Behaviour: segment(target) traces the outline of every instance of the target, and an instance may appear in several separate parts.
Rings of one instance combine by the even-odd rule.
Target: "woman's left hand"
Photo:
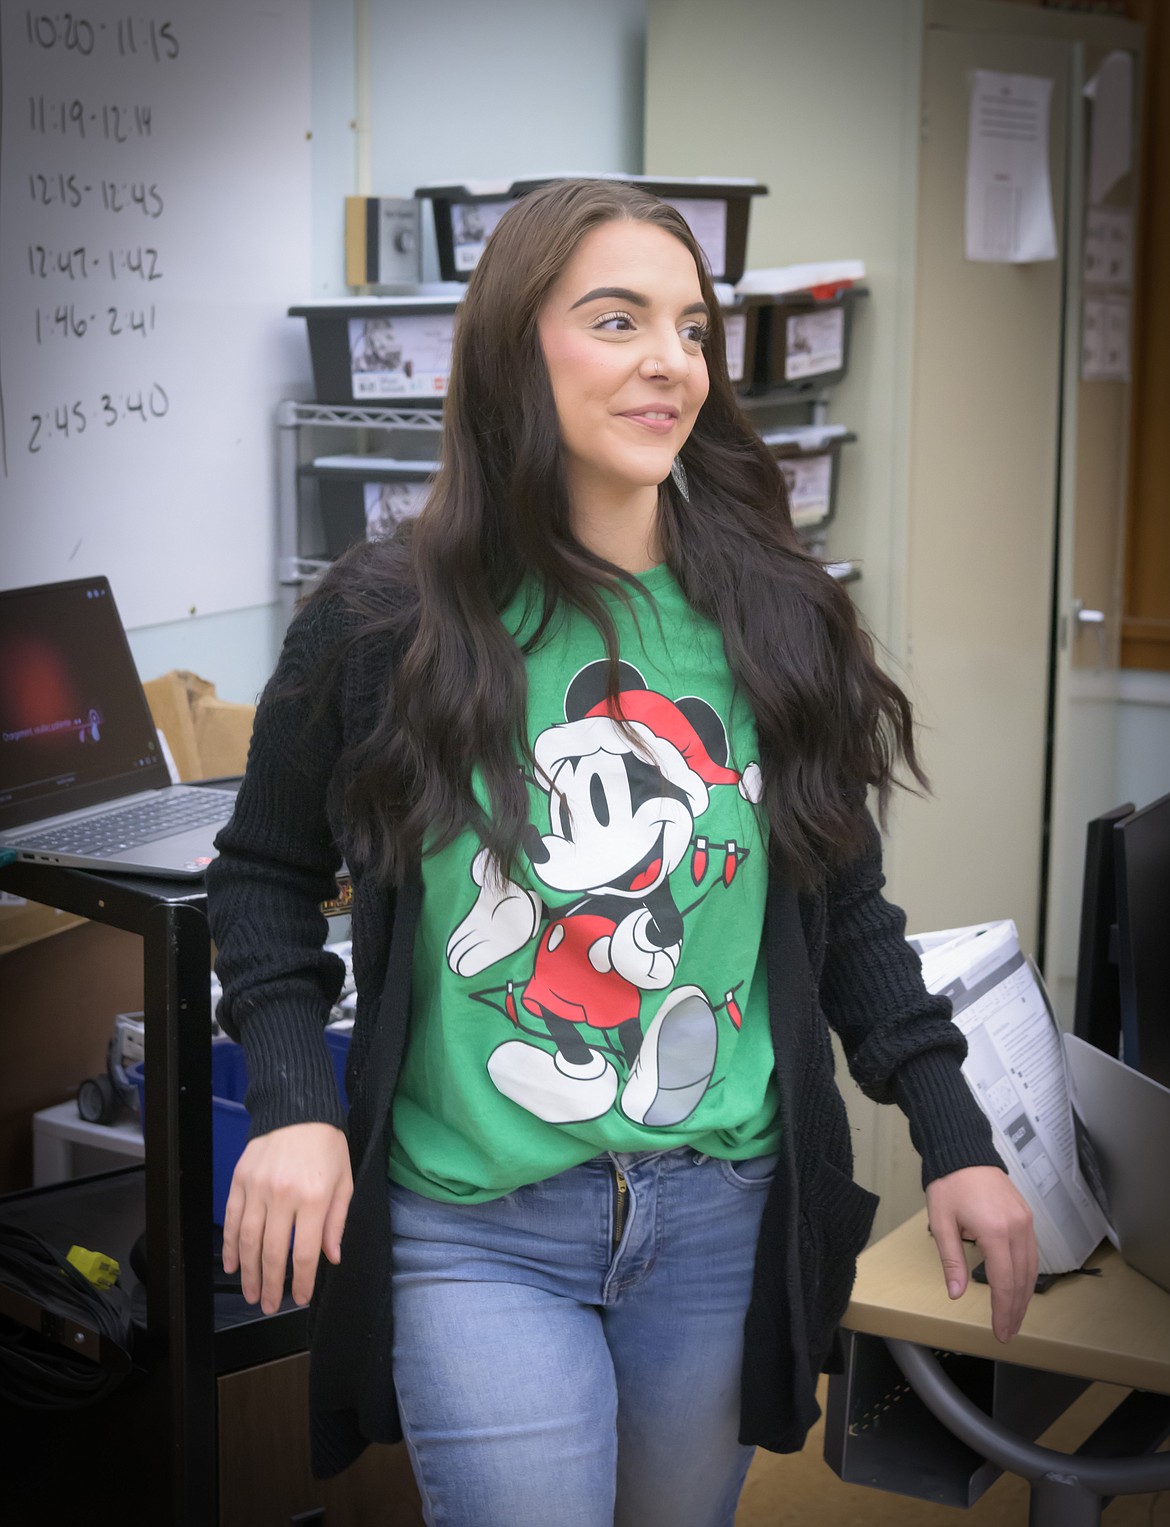
[[[1005,1172],[992,1166],[975,1166],[956,1171],[931,1182],[926,1188],[929,1228],[934,1237],[951,1299],[959,1298],[968,1286],[968,1270],[962,1244],[964,1239],[974,1241],[982,1251],[991,1295],[992,1328],[997,1339],[1006,1343],[1019,1331],[1038,1273],[1038,1255],[1030,1208]]]

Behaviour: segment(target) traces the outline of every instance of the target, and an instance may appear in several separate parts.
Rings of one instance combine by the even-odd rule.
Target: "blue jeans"
[[[439,1204],[392,1183],[394,1372],[402,1423],[430,1527],[730,1527],[753,1449],[738,1444],[743,1330],[760,1219],[775,1156],[728,1164],[681,1149],[631,1156],[611,1153],[482,1205]],[[616,1167],[625,1177],[624,1225],[615,1247],[620,1211]]]

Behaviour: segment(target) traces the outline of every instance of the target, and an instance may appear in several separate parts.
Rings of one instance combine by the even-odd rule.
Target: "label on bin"
[[[398,523],[419,513],[430,490],[429,482],[377,482],[364,483],[364,503],[367,539],[373,540],[390,535]]]
[[[716,198],[663,198],[663,199],[680,213],[689,226],[707,261],[710,274],[716,279],[722,279],[726,271],[726,236],[727,202]]]
[[[451,218],[454,264],[455,271],[468,274],[474,269],[483,251],[486,241],[512,203],[508,201],[454,203],[451,207]]]
[[[441,313],[430,315],[385,315],[350,319],[348,326],[352,391],[355,399],[444,395],[447,389],[454,325],[454,313]]]
[[[828,310],[801,314],[787,318],[787,331],[785,380],[794,380],[839,370],[844,365],[844,307],[838,306]]]
[[[743,313],[726,315],[725,324],[726,355],[729,379],[734,382],[742,380],[744,375],[747,323],[747,316]]]
[[[778,464],[786,485],[793,525],[798,528],[819,524],[829,515],[831,503],[832,458],[828,453],[807,457],[781,458]]]

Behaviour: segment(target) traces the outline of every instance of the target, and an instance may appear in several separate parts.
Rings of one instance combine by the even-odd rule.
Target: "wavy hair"
[[[681,454],[689,483],[689,501],[668,477],[658,490],[660,548],[690,607],[719,626],[729,668],[756,721],[770,845],[806,889],[860,851],[865,838],[864,791],[875,787],[882,815],[900,763],[926,786],[916,755],[910,702],[879,666],[847,593],[801,545],[792,527],[782,475],[740,408],[728,378],[722,317],[699,246],[679,212],[637,187],[617,181],[579,180],[547,184],[511,206],[487,242],[457,316],[440,470],[422,513],[391,539],[357,546],[331,569],[320,597],[340,596],[363,639],[393,639],[400,655],[375,728],[343,758],[342,808],[351,858],[386,880],[399,880],[420,854],[438,851],[470,825],[505,873],[515,870],[530,802],[520,765],[533,766],[526,732],[526,657],[563,601],[594,623],[606,647],[611,702],[618,693],[617,633],[601,590],[627,598],[635,577],[591,552],[573,534],[556,407],[537,331],[545,299],[583,238],[601,224],[629,218],[665,229],[690,251],[711,321],[706,349],[710,391]],[[544,593],[538,627],[521,649],[499,619],[527,577]],[[472,787],[477,775],[486,793],[486,810]]]

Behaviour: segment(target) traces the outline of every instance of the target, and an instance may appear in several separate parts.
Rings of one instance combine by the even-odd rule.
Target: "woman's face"
[[[666,230],[640,221],[611,221],[588,233],[549,293],[538,319],[538,329],[555,400],[570,486],[574,493],[629,491],[658,485],[668,475],[673,459],[687,438],[708,391],[708,375],[702,345],[709,319],[693,258],[684,244]]]

